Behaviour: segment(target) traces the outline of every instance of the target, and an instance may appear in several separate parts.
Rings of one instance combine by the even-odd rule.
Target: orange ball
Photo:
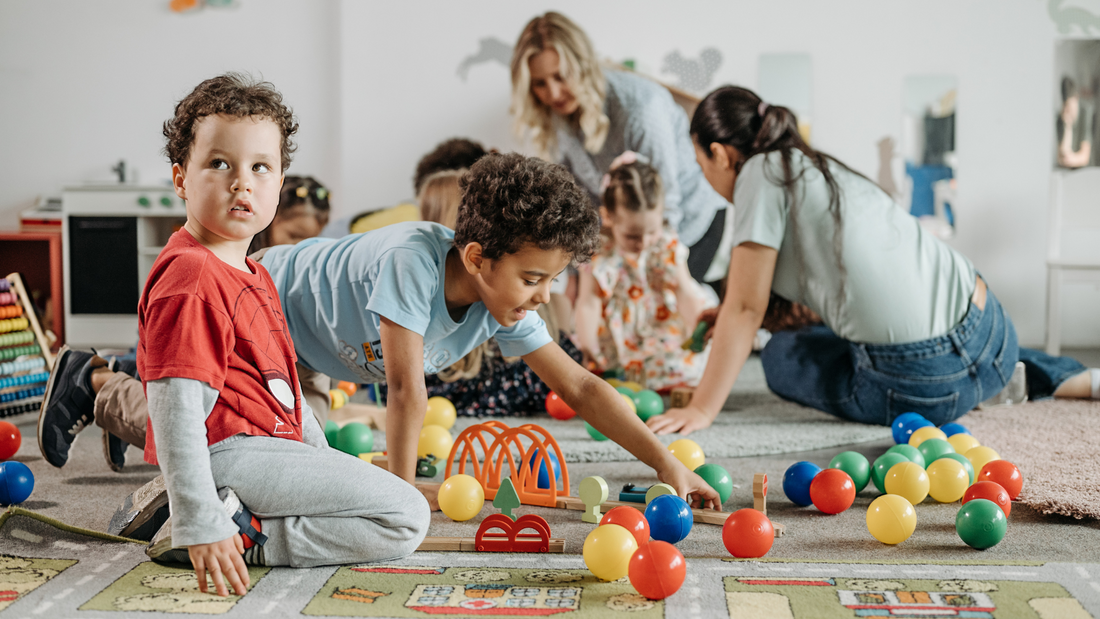
[[[723,526],[722,536],[723,542],[728,551],[736,558],[756,558],[763,557],[771,548],[774,541],[774,528],[768,517],[758,510],[745,508],[734,512],[727,518]]]
[[[632,507],[623,505],[610,510],[601,518],[600,525],[615,524],[624,528],[633,534],[639,546],[643,545],[650,540],[650,530],[648,522],[641,511]]]
[[[993,460],[984,465],[976,477],[976,481],[991,481],[1000,485],[1008,494],[1011,500],[1015,500],[1021,492],[1023,483],[1023,476],[1017,467],[1009,461],[1003,460]]]
[[[337,388],[345,392],[349,396],[355,395],[358,389],[358,384],[348,381],[340,381],[337,386]]]
[[[821,471],[812,480],[809,491],[812,502],[822,512],[828,514],[838,514],[848,509],[853,504],[856,493],[855,485],[851,477],[844,470],[829,468]]]
[[[552,418],[560,420],[567,420],[573,418],[577,413],[567,404],[555,392],[551,391],[546,398],[545,407],[548,413]]]
[[[0,421],[0,461],[10,460],[18,451],[21,445],[21,433],[15,425],[6,421]]]
[[[995,482],[989,481],[979,481],[969,487],[966,491],[962,499],[962,505],[974,499],[985,499],[991,501],[1000,506],[1006,517],[1010,515],[1011,509],[1011,500],[1008,493],[1000,485]]]
[[[628,570],[629,580],[638,593],[651,600],[660,600],[672,595],[680,589],[686,577],[686,563],[682,554],[674,545],[660,540],[653,540],[640,545],[630,559]]]

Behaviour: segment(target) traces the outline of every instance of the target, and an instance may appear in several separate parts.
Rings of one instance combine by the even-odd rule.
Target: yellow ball
[[[964,454],[972,448],[980,446],[980,442],[971,435],[963,433],[959,433],[947,438],[948,441],[958,454]]]
[[[624,400],[625,400],[632,412],[636,414],[636,406],[632,398],[631,398],[625,394],[620,394]]]
[[[583,545],[583,558],[587,567],[596,577],[606,581],[615,581],[627,575],[630,559],[639,546],[633,534],[624,527],[614,524],[600,525],[588,534]]]
[[[472,476],[461,474],[456,474],[448,478],[442,483],[438,492],[438,501],[441,511],[452,520],[461,522],[469,520],[480,512],[484,504],[484,490],[479,482]]]
[[[932,438],[938,438],[944,440],[948,438],[942,430],[933,426],[920,427],[911,434],[908,444],[913,447],[917,447],[926,440]]]
[[[330,398],[331,402],[330,406],[331,410],[338,410],[348,403],[348,394],[341,389],[334,389],[329,391]]]
[[[634,391],[639,392],[645,390],[644,386],[636,382],[632,381],[625,381],[619,386],[625,387]]]
[[[449,400],[441,396],[435,396],[428,399],[427,404],[427,412],[423,423],[424,427],[432,425],[441,427],[448,430],[453,427],[456,420],[456,408]]]
[[[434,456],[437,461],[448,457],[452,448],[453,440],[447,429],[437,425],[428,425],[423,427],[420,433],[418,443],[418,457],[423,458],[430,454]]]
[[[675,441],[668,446],[669,451],[682,463],[691,471],[693,471],[705,463],[705,454],[699,445],[690,439],[680,439]]]
[[[613,387],[618,388],[616,387],[622,386],[623,382],[619,379],[615,378],[606,379],[606,382]]]
[[[900,496],[907,500],[913,505],[921,503],[928,495],[930,486],[929,477],[925,470],[918,464],[911,462],[902,462],[891,467],[884,479],[884,486],[887,493]]]
[[[889,494],[878,497],[870,504],[866,516],[866,524],[871,535],[881,542],[887,544],[898,544],[909,538],[915,530],[916,524],[916,515],[913,505],[903,497],[897,495]]]
[[[972,464],[976,475],[980,472],[983,466],[989,462],[1001,459],[998,453],[990,447],[982,446],[978,446],[967,451],[963,454]]]
[[[969,474],[961,462],[949,458],[941,458],[929,465],[926,471],[929,479],[929,494],[935,500],[941,503],[952,503],[960,500],[969,486]]]

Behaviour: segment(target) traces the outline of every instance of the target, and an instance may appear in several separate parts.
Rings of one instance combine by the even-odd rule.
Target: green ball
[[[941,456],[948,453],[955,453],[954,447],[945,440],[936,438],[924,440],[919,446],[918,449],[928,464],[930,464]]]
[[[972,462],[963,455],[955,452],[942,454],[935,459],[940,459],[947,458],[955,460],[961,463],[969,476],[969,482],[972,486],[975,480],[975,473]]]
[[[664,404],[661,396],[654,391],[646,389],[639,392],[632,397],[635,404],[637,413],[640,418],[645,421],[654,416],[664,413]]]
[[[588,433],[594,440],[599,441],[605,441],[609,439],[601,433],[592,426],[587,422],[585,422],[585,426]]]
[[[832,458],[827,468],[834,468],[842,470],[847,473],[852,478],[857,493],[863,490],[870,481],[871,472],[870,464],[865,456],[857,452],[851,451],[847,451],[838,454]]]
[[[340,428],[336,441],[336,448],[345,453],[356,456],[362,453],[367,453],[371,451],[373,446],[373,435],[369,427],[359,422],[351,422]]]
[[[886,453],[875,460],[871,470],[871,476],[875,486],[880,493],[886,494],[884,483],[885,476],[894,465],[905,462],[911,461],[903,455],[895,452],[896,453]]]
[[[959,536],[967,545],[980,550],[991,547],[999,543],[1005,536],[1007,529],[1007,520],[1001,508],[995,503],[986,499],[975,499],[968,502],[961,507],[956,518],[956,530]]]
[[[732,493],[733,486],[731,478],[727,470],[719,465],[711,463],[712,464],[704,464],[695,469],[695,472],[715,490],[719,493],[721,502],[724,504],[729,498]]]
[[[629,398],[633,399],[637,393],[634,390],[624,386],[620,386],[615,388],[621,394],[625,395]]]
[[[896,453],[902,455],[910,461],[917,464],[922,468],[926,468],[926,464],[932,462],[926,460],[920,450],[907,444],[896,444],[884,453]]]
[[[335,449],[340,428],[334,421],[328,420],[325,427],[324,431],[328,445]]]

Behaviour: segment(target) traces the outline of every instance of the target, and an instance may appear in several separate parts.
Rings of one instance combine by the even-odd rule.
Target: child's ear
[[[460,256],[465,267],[468,273],[472,275],[479,273],[488,262],[483,255],[483,247],[478,242],[470,242],[460,249]]]
[[[599,212],[601,219],[601,226],[604,228],[608,228],[613,225],[612,214],[607,210],[605,206],[601,205],[599,208]]]
[[[172,166],[172,177],[174,190],[178,197],[183,200],[187,200],[186,195],[185,182],[185,174],[184,169],[179,163],[174,163]]]

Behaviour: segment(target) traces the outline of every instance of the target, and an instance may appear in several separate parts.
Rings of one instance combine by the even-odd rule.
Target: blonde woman
[[[627,150],[644,155],[665,181],[665,220],[690,249],[688,268],[694,280],[703,281],[721,242],[726,225],[726,201],[709,187],[696,160],[685,114],[666,89],[648,79],[626,72],[602,69],[587,35],[573,22],[560,13],[550,12],[532,19],[523,30],[514,49],[511,65],[513,114],[516,131],[521,138],[529,137],[545,158],[564,164],[588,193],[594,206],[599,204],[601,177],[609,171],[612,160]],[[725,272],[721,271],[709,279],[721,279]]]

